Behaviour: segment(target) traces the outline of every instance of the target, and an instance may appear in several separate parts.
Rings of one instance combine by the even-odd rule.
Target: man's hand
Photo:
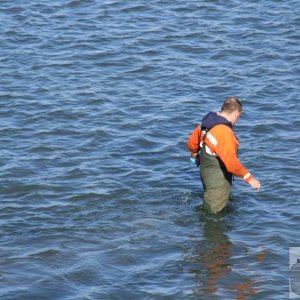
[[[261,186],[260,181],[255,178],[254,178],[250,180],[249,183],[253,189],[260,190]]]
[[[197,167],[201,166],[200,165],[200,156],[198,152],[194,152],[196,153],[191,153],[191,157],[190,159],[192,163],[196,164]]]

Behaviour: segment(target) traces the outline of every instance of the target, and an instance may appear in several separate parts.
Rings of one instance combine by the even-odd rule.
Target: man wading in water
[[[239,119],[242,111],[242,104],[236,97],[230,97],[225,100],[219,113],[210,112],[204,116],[200,125],[193,131],[188,140],[187,145],[193,159],[195,159],[198,166],[200,165],[200,175],[204,190],[204,208],[214,213],[220,212],[226,205],[228,201],[231,189],[233,175],[241,177],[253,188],[259,190],[261,186],[260,182],[254,177],[240,161],[237,154],[239,144],[238,140],[233,131],[233,127]]]

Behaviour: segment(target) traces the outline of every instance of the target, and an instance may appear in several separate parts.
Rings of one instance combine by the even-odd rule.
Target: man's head
[[[224,102],[221,109],[221,115],[226,116],[227,119],[234,125],[239,119],[242,112],[242,104],[238,98],[234,97],[228,97]]]

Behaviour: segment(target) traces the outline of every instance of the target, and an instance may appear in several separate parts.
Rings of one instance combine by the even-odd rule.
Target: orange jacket
[[[238,139],[236,137],[232,129],[224,124],[220,124],[215,126],[207,132],[206,136],[204,131],[201,130],[200,126],[197,126],[190,136],[187,143],[188,148],[192,155],[202,150],[200,144],[204,136],[204,143],[209,147],[211,154],[216,156],[220,158],[223,162],[228,172],[233,174],[238,177],[242,177],[248,183],[253,177],[247,169],[240,161],[237,154],[239,145]]]

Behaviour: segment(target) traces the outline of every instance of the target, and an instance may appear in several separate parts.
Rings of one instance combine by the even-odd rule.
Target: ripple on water
[[[0,11],[3,22],[0,38],[2,49],[1,55],[0,166],[1,201],[0,205],[1,259],[2,268],[0,279],[4,284],[0,291],[1,299],[112,299],[116,298],[149,299],[171,298],[176,299],[287,299],[288,248],[299,242],[298,223],[298,148],[299,126],[298,77],[299,45],[297,2],[256,1],[241,3],[235,0],[224,3],[191,1],[178,3],[169,1],[83,1],[75,1],[40,3],[2,1]],[[235,129],[240,140],[240,158],[262,182],[262,191],[258,194],[237,178],[234,183],[232,200],[223,215],[209,216],[201,211],[202,193],[198,169],[190,164],[186,144],[187,137],[206,112],[219,109],[223,100],[230,95],[237,95],[244,102],[244,112]]]

